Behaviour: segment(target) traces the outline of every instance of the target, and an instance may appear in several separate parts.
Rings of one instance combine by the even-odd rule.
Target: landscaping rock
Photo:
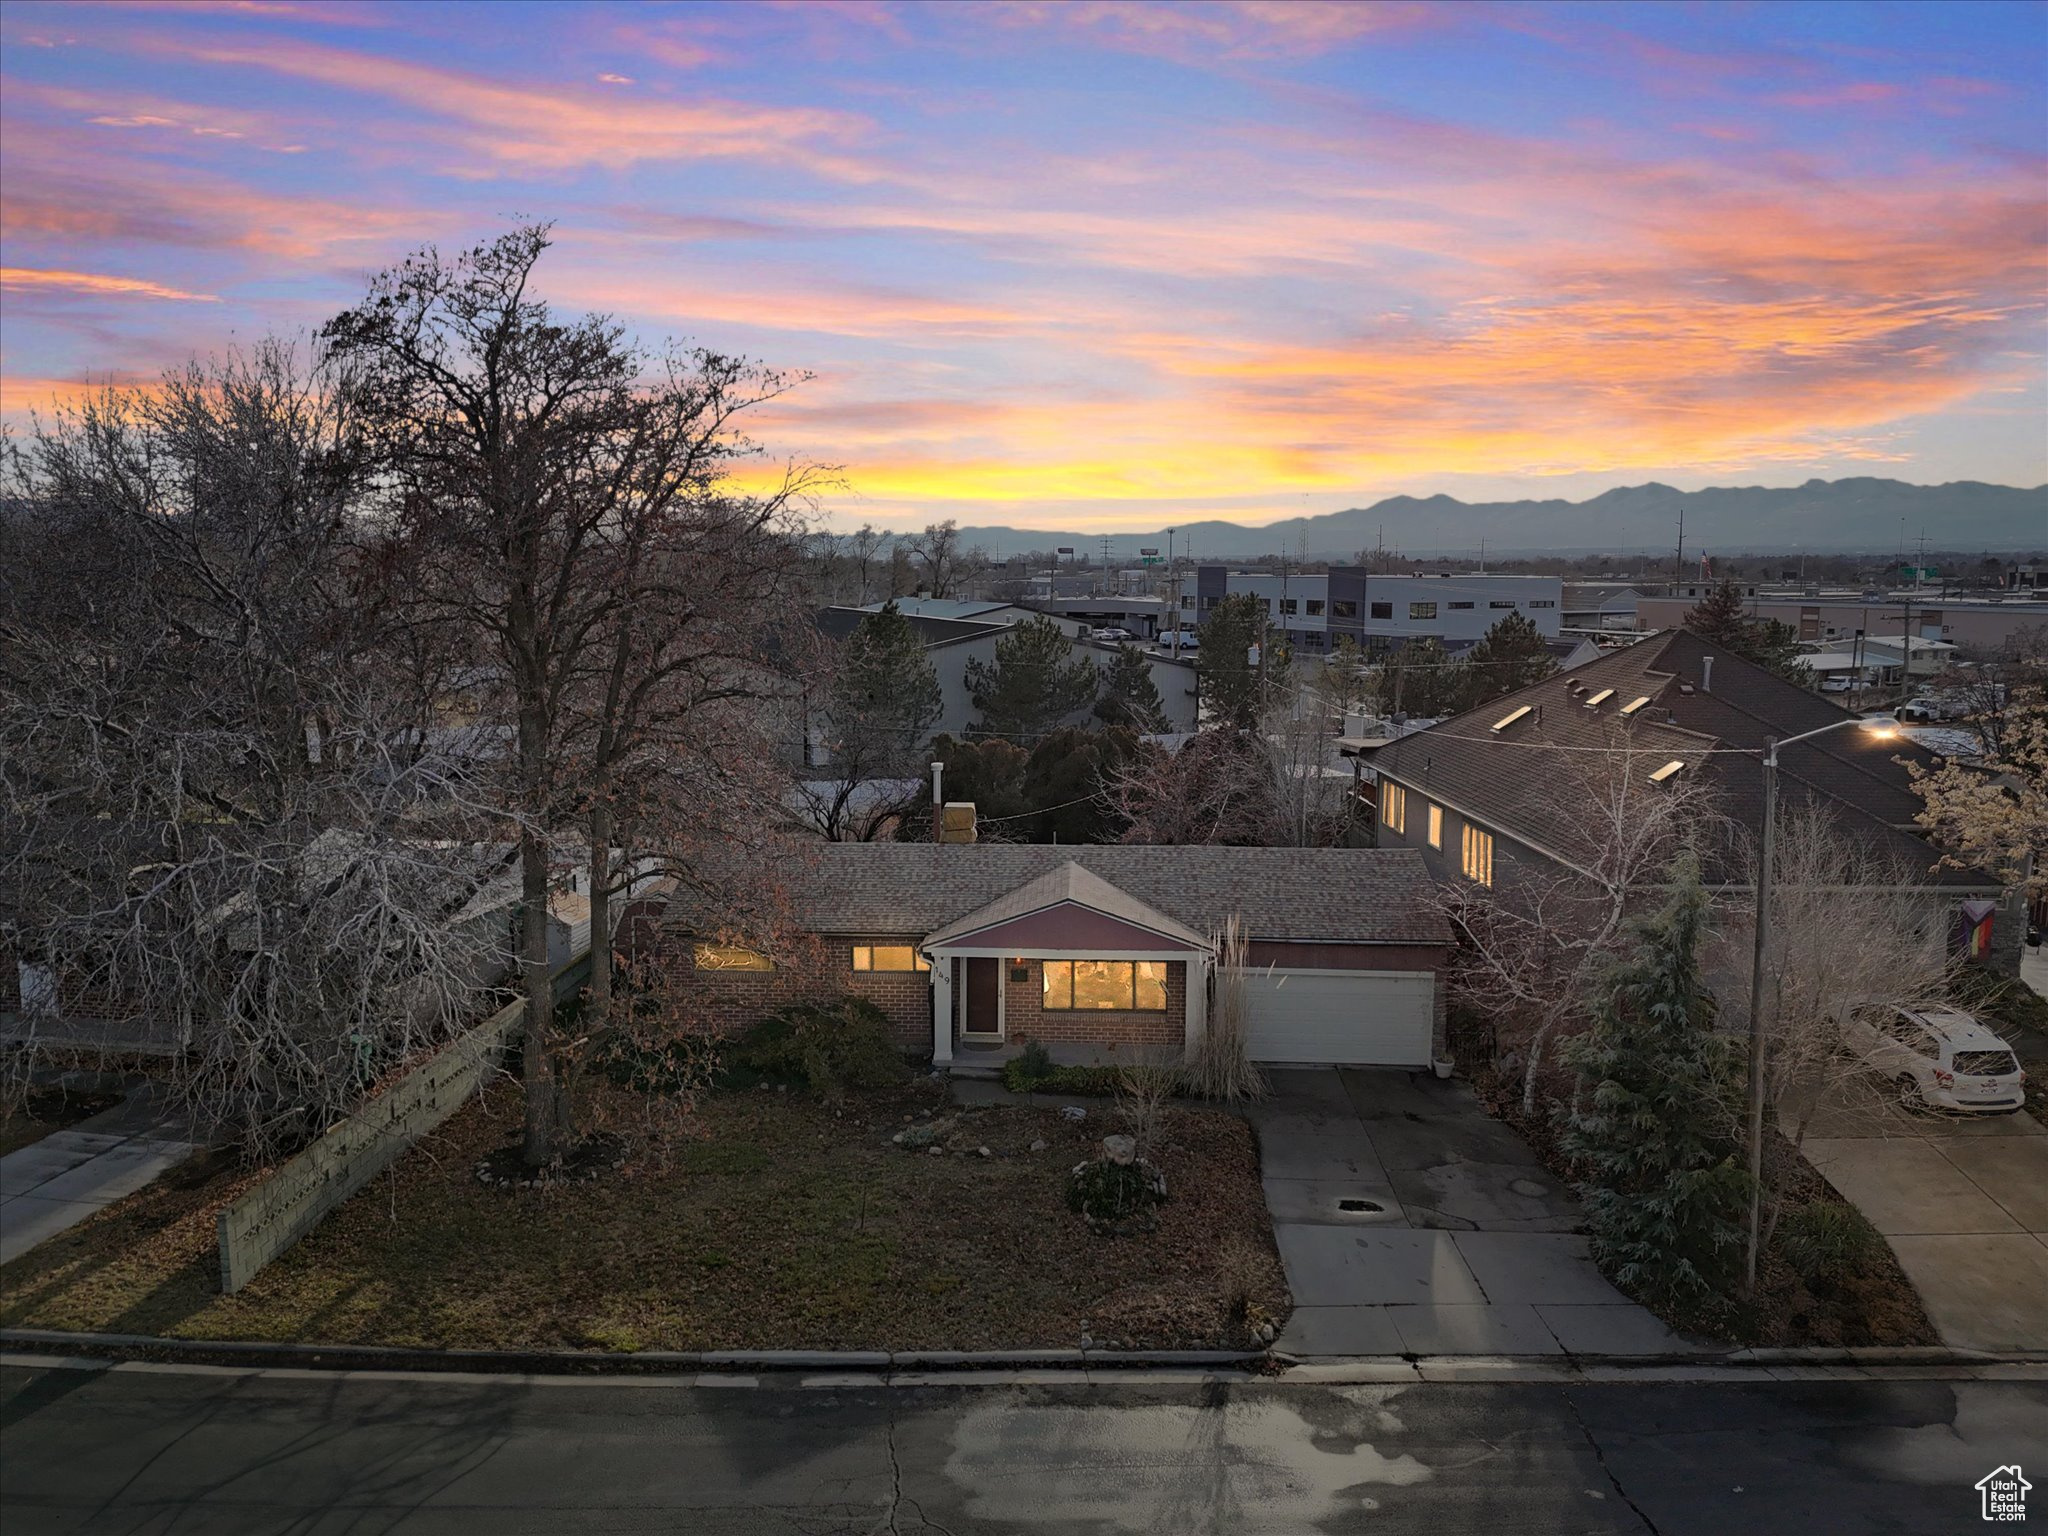
[[[1103,1138],[1104,1155],[1108,1161],[1118,1166],[1127,1166],[1135,1162],[1137,1150],[1135,1139],[1128,1135],[1114,1134]]]
[[[978,1155],[984,1158],[988,1158],[992,1156],[991,1150],[987,1145],[983,1145],[978,1148]]]
[[[953,1127],[950,1118],[922,1123],[914,1123],[896,1134],[892,1139],[895,1143],[913,1149],[930,1146],[933,1150],[940,1150],[935,1144]]]
[[[1044,1151],[1049,1147],[1049,1143],[1044,1138],[1032,1140],[1029,1146],[1029,1151],[1034,1154]]]
[[[1085,1107],[1077,1105],[1067,1105],[1061,1107],[1060,1112],[1063,1118],[1070,1121],[1079,1122],[1086,1119],[1087,1111]]]

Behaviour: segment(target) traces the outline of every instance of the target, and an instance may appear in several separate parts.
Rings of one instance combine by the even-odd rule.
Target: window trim
[[[1405,787],[1389,779],[1381,779],[1380,818],[1383,825],[1398,835],[1405,835]]]
[[[851,971],[861,974],[919,974],[931,971],[930,962],[921,954],[914,943],[902,945],[855,945],[851,947]],[[883,950],[908,952],[911,964],[904,966],[875,964],[875,954]]]
[[[1461,870],[1466,878],[1489,888],[1494,884],[1494,851],[1492,834],[1476,827],[1467,822],[1462,829],[1461,852]]]
[[[1118,1013],[1162,1014],[1170,1009],[1169,962],[1161,960],[1093,959],[1086,956],[1068,959],[1047,959],[1041,962],[1039,1005],[1044,1012],[1089,1014]],[[1128,1005],[1113,1007],[1078,1006],[1074,1002],[1074,968],[1077,963],[1121,969],[1128,984],[1125,989]],[[1159,1002],[1157,1007],[1139,1003],[1137,989],[1140,967],[1158,967]],[[1065,1001],[1056,1001],[1053,983],[1056,969],[1065,973]]]

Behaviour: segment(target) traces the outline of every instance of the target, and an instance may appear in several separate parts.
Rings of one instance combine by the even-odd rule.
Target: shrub
[[[732,1055],[742,1066],[768,1079],[802,1083],[822,1098],[837,1098],[849,1090],[874,1090],[899,1082],[908,1077],[908,1067],[889,1035],[887,1018],[871,1001],[849,996],[830,1004],[795,1004],[767,1017],[743,1035]]]
[[[1150,1166],[1142,1163],[1118,1164],[1102,1158],[1078,1165],[1069,1176],[1067,1195],[1068,1208],[1086,1217],[1091,1226],[1114,1229],[1149,1223],[1152,1210],[1163,1198],[1159,1176]]]
[[[1031,1077],[1026,1070],[1020,1070],[1020,1056],[1005,1064],[1003,1071],[1003,1082],[1012,1092],[1023,1093],[1037,1092],[1084,1097],[1111,1097],[1119,1091],[1122,1069],[1105,1066],[1048,1066],[1041,1076]]]
[[[1157,1143],[1165,1106],[1182,1083],[1179,1068],[1158,1065],[1133,1063],[1118,1069],[1117,1111],[1134,1141],[1140,1158],[1149,1158]]]
[[[1242,1235],[1233,1235],[1222,1243],[1216,1251],[1214,1269],[1218,1289],[1227,1313],[1234,1321],[1249,1320],[1253,1304],[1265,1279],[1266,1261],[1258,1247]]]
[[[1020,1082],[1029,1084],[1041,1081],[1055,1069],[1048,1047],[1036,1040],[1027,1042],[1016,1057],[1005,1066],[1006,1080],[1013,1076]]]
[[[1862,1214],[1846,1203],[1819,1199],[1794,1209],[1782,1219],[1777,1243],[1788,1264],[1808,1283],[1839,1283],[1868,1265],[1877,1255],[1881,1239]]]

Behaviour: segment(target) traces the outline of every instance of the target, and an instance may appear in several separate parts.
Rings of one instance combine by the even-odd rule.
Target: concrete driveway
[[[1909,1113],[1892,1104],[1862,1102],[1821,1109],[1803,1147],[1807,1157],[1845,1198],[1855,1203],[1888,1240],[1945,1344],[1986,1350],[2048,1349],[2048,1128],[2026,1114],[1962,1117]]]
[[[1508,1127],[1488,1116],[1465,1085],[1392,1070],[1306,1069],[1271,1072],[1274,1094],[1251,1115],[1260,1135],[1265,1191],[1296,1307],[1278,1346],[1297,1355],[1484,1354],[1541,1355],[1662,1353],[1688,1347],[1654,1316],[1613,1289],[1590,1260],[1577,1204]]]

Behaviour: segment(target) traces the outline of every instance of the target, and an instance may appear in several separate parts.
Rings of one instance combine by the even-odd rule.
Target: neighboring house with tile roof
[[[1686,630],[1658,634],[1370,751],[1368,760],[1377,780],[1375,844],[1417,849],[1438,878],[1501,884],[1528,861],[1579,869],[1600,853],[1575,789],[1589,769],[1642,773],[1646,783],[1707,782],[1716,810],[1752,838],[1762,827],[1765,746],[1855,718],[1827,698],[1783,679]],[[1849,727],[1785,747],[1778,756],[1781,805],[1817,805],[1868,851],[1897,865],[1906,880],[1955,909],[2006,899],[1996,879],[1978,870],[1945,868],[1915,824],[1921,804],[1901,759],[1934,762],[1928,749],[1896,733],[1883,738]],[[1707,880],[1723,887],[1748,888],[1741,839],[1708,848]],[[2001,913],[1994,925],[1994,962],[2017,964],[2018,918]]]
[[[669,905],[663,940],[678,950],[671,980],[705,1031],[742,1030],[784,1003],[862,994],[884,1011],[900,1044],[955,1068],[996,1065],[1032,1040],[1074,1055],[1181,1055],[1202,1037],[1213,1003],[1219,932],[1235,916],[1249,935],[1248,1011],[1255,1059],[1427,1066],[1441,1040],[1441,971],[1453,938],[1419,855],[1399,850],[838,842],[808,850],[778,875],[789,930],[778,936],[733,932],[723,900],[683,888]]]

